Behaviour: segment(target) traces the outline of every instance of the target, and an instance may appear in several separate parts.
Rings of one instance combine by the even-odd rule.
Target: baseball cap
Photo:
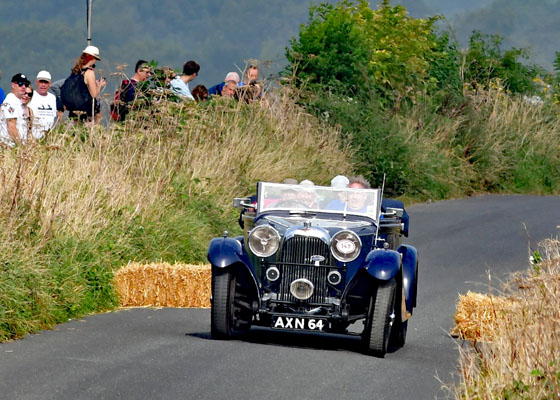
[[[296,179],[292,178],[288,178],[284,179],[282,183],[285,184],[292,184],[297,185],[298,183],[298,181]]]
[[[99,50],[96,46],[92,46],[90,45],[85,48],[82,53],[84,53],[92,56],[98,60],[102,60],[101,59],[99,55]]]
[[[30,82],[26,76],[27,75],[21,74],[23,73],[18,73],[13,76],[11,80],[12,83],[24,82],[28,84],[29,86]]]
[[[52,80],[51,75],[48,71],[44,70],[41,70],[37,75],[36,80],[45,80],[50,82]]]
[[[331,181],[330,187],[334,187],[339,188],[344,188],[348,187],[349,183],[349,179],[345,176],[341,175],[336,175]]]
[[[306,179],[302,181],[298,184],[302,186],[310,187],[314,186],[314,183],[311,181]]]

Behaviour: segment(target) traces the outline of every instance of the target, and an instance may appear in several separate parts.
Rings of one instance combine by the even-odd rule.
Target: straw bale
[[[146,306],[169,307],[192,307],[199,308],[210,307],[211,283],[211,270],[210,265],[173,264],[165,263],[156,263],[150,264],[130,263],[116,272],[114,282],[121,306]]]
[[[518,303],[513,299],[502,297],[477,293],[469,291],[466,295],[460,295],[456,313],[454,317],[455,325],[451,330],[451,334],[460,338],[475,341],[484,341],[489,342],[493,340],[501,322],[503,322],[507,314],[515,308]]]

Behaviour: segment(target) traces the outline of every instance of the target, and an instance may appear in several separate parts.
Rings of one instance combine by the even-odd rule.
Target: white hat
[[[229,72],[226,76],[224,80],[224,82],[231,81],[229,80],[234,81],[237,83],[239,83],[240,79],[239,74],[236,72]]]
[[[88,46],[81,52],[92,56],[98,60],[102,60],[101,59],[99,55],[99,49],[95,46]]]
[[[299,184],[299,185],[304,186],[310,187],[315,186],[313,182],[309,180],[305,179],[307,180],[302,180]]]
[[[349,179],[345,176],[341,175],[336,175],[331,181],[330,187],[334,187],[339,188],[344,188],[348,187],[349,183]]]
[[[51,79],[51,75],[48,71],[44,70],[41,70],[37,75],[36,80],[45,80],[51,82],[52,78]]]

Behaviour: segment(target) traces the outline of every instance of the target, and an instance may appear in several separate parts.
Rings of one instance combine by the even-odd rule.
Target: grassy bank
[[[479,331],[478,340],[473,342],[472,346],[463,347],[460,360],[461,384],[453,389],[456,399],[555,399],[559,397],[560,389],[560,240],[547,240],[540,245],[540,256],[529,270],[514,277],[505,288],[504,296],[487,304],[488,312],[484,313],[488,321]]]
[[[258,180],[278,181],[290,177],[327,183],[334,174],[351,172],[349,151],[342,149],[336,130],[323,128],[315,119],[301,111],[284,92],[270,98],[270,108],[225,102],[210,103],[203,106],[192,104],[161,104],[156,108],[144,111],[121,126],[86,128],[65,127],[53,132],[44,144],[0,151],[0,253],[0,340],[19,337],[76,316],[117,306],[117,300],[111,282],[114,270],[131,261],[204,262],[209,239],[226,229],[235,230],[237,216],[230,207],[232,196],[252,193]]]

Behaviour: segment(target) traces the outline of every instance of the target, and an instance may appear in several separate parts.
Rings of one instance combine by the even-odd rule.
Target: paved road
[[[410,207],[411,223],[410,243],[418,247],[420,254],[420,274],[418,307],[410,323],[406,346],[382,359],[366,356],[359,352],[359,341],[353,337],[300,335],[254,329],[244,340],[214,341],[209,339],[209,311],[202,309],[132,309],[92,316],[60,325],[54,330],[30,336],[22,340],[0,345],[0,399],[322,399],[429,399],[447,397],[440,381],[450,383],[456,377],[457,343],[448,336],[458,294],[470,290],[487,291],[487,270],[491,271],[495,283],[513,271],[527,268],[528,251],[541,239],[558,236],[560,221],[560,197],[512,196],[485,196]]]

